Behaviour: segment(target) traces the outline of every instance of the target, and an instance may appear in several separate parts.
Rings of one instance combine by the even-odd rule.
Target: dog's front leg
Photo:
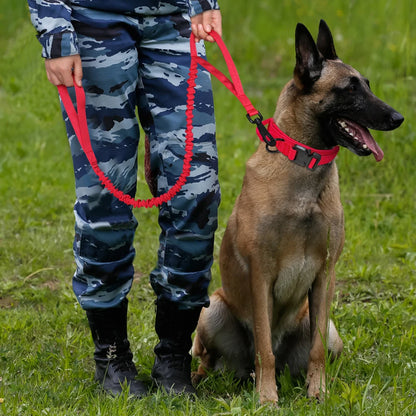
[[[309,293],[310,323],[311,327],[312,341],[309,359],[307,376],[308,392],[308,397],[312,397],[320,399],[322,394],[326,392],[325,371],[325,359],[326,353],[325,349],[327,344],[327,333],[330,307],[333,297],[335,281],[335,274],[334,267],[330,267],[330,270],[325,270],[320,273],[314,283]]]
[[[272,350],[271,325],[272,297],[269,289],[269,285],[264,276],[260,271],[260,267],[252,267],[257,271],[251,273],[251,285],[253,328],[255,352],[255,363],[256,389],[259,394],[261,403],[271,402],[276,404],[278,399],[275,375],[275,357]]]

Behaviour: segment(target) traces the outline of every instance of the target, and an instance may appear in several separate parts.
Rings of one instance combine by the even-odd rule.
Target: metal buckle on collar
[[[321,155],[318,153],[314,152],[312,153],[310,149],[306,149],[306,148],[300,145],[296,145],[292,148],[297,151],[295,158],[292,161],[298,165],[304,167],[305,167],[311,170],[315,170],[318,166],[319,163],[321,159]],[[310,165],[314,158],[315,162],[311,168]]]

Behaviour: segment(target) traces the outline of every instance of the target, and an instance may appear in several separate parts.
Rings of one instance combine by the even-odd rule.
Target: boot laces
[[[136,368],[132,360],[131,354],[129,351],[121,354],[117,354],[117,344],[113,344],[108,347],[106,357],[109,361],[109,364],[113,367],[114,371],[122,373],[136,373]]]
[[[115,357],[111,362],[111,364],[113,368],[116,372],[125,373],[136,373],[137,371],[134,363],[129,355],[123,355],[121,356]]]
[[[167,367],[168,367],[172,369],[182,370],[180,371],[186,370],[190,363],[189,357],[185,355],[185,356],[181,354],[176,354],[172,353],[167,356]]]

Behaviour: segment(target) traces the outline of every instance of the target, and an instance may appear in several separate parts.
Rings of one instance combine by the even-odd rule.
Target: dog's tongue
[[[364,144],[369,148],[373,154],[377,162],[381,161],[384,157],[384,153],[380,147],[376,142],[367,128],[360,125],[350,120],[349,119],[347,123],[350,130],[354,132],[354,137]]]
[[[374,139],[368,130],[369,129],[362,129],[361,131],[364,133],[362,137],[362,138],[364,142],[372,152],[377,162],[381,161],[382,160],[384,156],[384,152],[383,151]]]

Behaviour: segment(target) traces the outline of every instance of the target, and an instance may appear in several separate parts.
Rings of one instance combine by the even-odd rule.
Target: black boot
[[[158,300],[157,303],[155,328],[160,340],[154,350],[155,354],[155,362],[152,371],[152,377],[158,387],[162,388],[169,393],[178,394],[197,394],[193,386],[191,380],[191,357],[189,353],[192,345],[192,341],[191,336],[196,327],[200,314],[201,308],[185,310],[180,310],[177,304],[164,300]]]
[[[122,385],[126,383],[129,387],[130,394],[141,397],[147,394],[147,388],[141,381],[136,380],[137,370],[132,360],[133,355],[130,350],[130,346],[127,336],[127,312],[128,302],[125,298],[118,307],[103,309],[96,309],[86,311],[95,347],[94,357],[96,365],[95,379],[102,384],[103,389],[107,392],[116,395],[122,393]]]

